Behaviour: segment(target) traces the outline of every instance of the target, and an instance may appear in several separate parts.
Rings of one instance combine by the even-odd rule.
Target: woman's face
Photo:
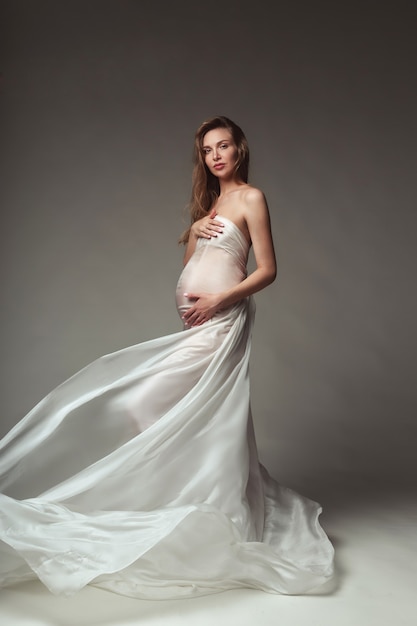
[[[206,165],[212,174],[220,179],[229,180],[235,176],[235,166],[237,161],[238,151],[231,134],[229,130],[222,128],[217,128],[207,132],[203,138],[202,151]]]

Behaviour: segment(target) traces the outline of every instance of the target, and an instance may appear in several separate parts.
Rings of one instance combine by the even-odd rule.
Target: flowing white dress
[[[255,311],[251,297],[216,315],[210,322],[103,356],[57,387],[9,432],[0,443],[0,585],[7,585],[37,576],[53,593],[70,595],[89,583],[128,596],[157,599],[205,594],[233,588],[250,587],[278,593],[299,594],[320,585],[333,574],[333,548],[318,520],[322,508],[316,503],[276,483],[259,463],[250,410],[248,368],[251,328]],[[179,314],[190,304],[183,292],[223,290],[245,279],[249,244],[235,224],[222,216],[226,228],[220,237],[199,240],[195,252],[182,273],[176,290]]]

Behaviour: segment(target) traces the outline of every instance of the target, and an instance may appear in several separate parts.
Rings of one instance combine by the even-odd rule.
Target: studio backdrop
[[[184,252],[176,241],[187,224],[186,207],[190,195],[194,130],[204,119],[220,113],[231,118],[245,130],[251,150],[250,182],[264,191],[269,204],[278,262],[278,280],[255,298],[257,309],[251,364],[253,412],[260,456],[276,479],[318,498],[325,487],[410,483],[416,470],[414,443],[417,435],[415,365],[415,212],[416,126],[415,37],[407,3],[356,4],[225,1],[221,6],[188,0],[175,2],[7,0],[2,2],[1,153],[2,266],[1,315],[2,374],[1,379],[1,435],[8,431],[48,391],[98,356],[138,342],[182,329],[173,298]]]

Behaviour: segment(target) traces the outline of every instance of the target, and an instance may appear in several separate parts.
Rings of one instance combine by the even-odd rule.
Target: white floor
[[[417,622],[417,497],[412,494],[372,496],[368,493],[354,496],[337,502],[327,503],[322,523],[335,545],[337,577],[332,585],[304,596],[279,596],[251,590],[232,591],[194,599],[169,601],[147,601],[131,599],[89,587],[70,599],[53,596],[37,581],[0,591],[0,623],[5,626],[129,626],[133,625],[156,626],[304,626],[415,626]]]

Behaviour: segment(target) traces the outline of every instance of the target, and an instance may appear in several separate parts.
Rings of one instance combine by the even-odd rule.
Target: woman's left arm
[[[243,281],[227,291],[215,294],[187,294],[188,298],[195,301],[194,305],[187,310],[183,317],[187,324],[193,326],[200,325],[212,318],[215,313],[230,306],[236,302],[261,290],[274,281],[276,276],[276,260],[272,236],[269,211],[264,194],[259,189],[251,188],[245,195],[243,206],[244,216],[252,243],[256,265],[256,269]]]

